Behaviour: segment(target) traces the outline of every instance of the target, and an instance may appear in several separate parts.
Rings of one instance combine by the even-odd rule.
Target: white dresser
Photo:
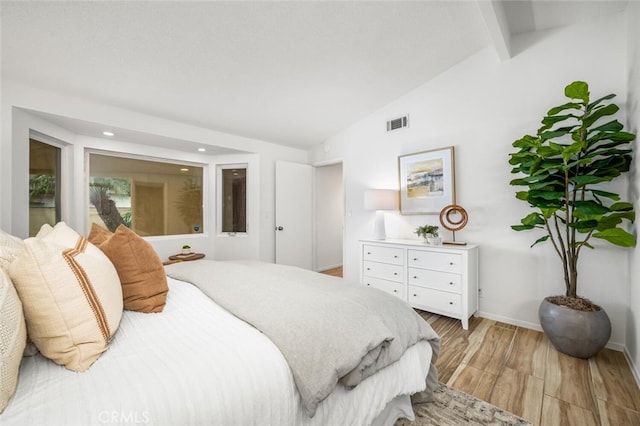
[[[417,240],[386,239],[388,240],[361,240],[361,282],[365,285],[380,289],[407,301],[411,306],[419,309],[460,319],[464,329],[468,329],[468,318],[478,310],[478,246],[474,244],[431,246]]]

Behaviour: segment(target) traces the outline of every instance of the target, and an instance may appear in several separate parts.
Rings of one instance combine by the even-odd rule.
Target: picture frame
[[[455,203],[455,167],[454,146],[447,147],[399,156],[398,161],[400,197],[400,213],[405,215],[416,214],[439,214],[444,207]]]

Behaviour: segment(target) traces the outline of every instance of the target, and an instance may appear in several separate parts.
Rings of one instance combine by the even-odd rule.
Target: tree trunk
[[[120,224],[124,224],[124,221],[118,210],[114,201],[107,195],[105,191],[98,188],[92,188],[90,192],[90,201],[95,207],[100,217],[111,232],[114,232]]]

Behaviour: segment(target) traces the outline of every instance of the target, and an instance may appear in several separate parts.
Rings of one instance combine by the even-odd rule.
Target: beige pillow
[[[10,273],[23,304],[29,337],[43,355],[73,371],[84,371],[106,350],[118,327],[122,314],[122,291],[116,270],[107,257],[98,249],[62,222],[52,229],[48,229],[37,237],[25,240],[25,249],[10,266]]]
[[[90,241],[99,247],[113,263],[118,273],[122,286],[124,301],[124,309],[148,313],[162,311],[166,303],[168,288],[165,271],[162,262],[151,245],[133,231],[123,225],[119,226],[113,234],[97,225],[93,224],[89,237]]]
[[[14,393],[17,385],[20,364],[26,343],[26,327],[21,303],[10,279],[6,272],[0,268],[0,413],[5,409]]]
[[[9,266],[15,259],[19,255],[23,248],[24,244],[22,240],[1,230],[0,231],[0,268],[7,270]]]

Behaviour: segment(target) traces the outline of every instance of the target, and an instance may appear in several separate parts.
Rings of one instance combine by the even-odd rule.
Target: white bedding
[[[88,425],[92,424],[225,425],[368,425],[396,395],[413,393],[425,389],[425,379],[432,354],[430,345],[425,341],[412,346],[399,361],[380,371],[349,392],[340,385],[319,407],[315,416],[309,419],[302,409],[290,369],[278,349],[257,330],[222,309],[192,285],[169,278],[169,293],[165,310],[157,315],[126,311],[110,348],[84,373],[72,372],[39,356],[23,358],[16,394],[0,417],[1,425]]]

